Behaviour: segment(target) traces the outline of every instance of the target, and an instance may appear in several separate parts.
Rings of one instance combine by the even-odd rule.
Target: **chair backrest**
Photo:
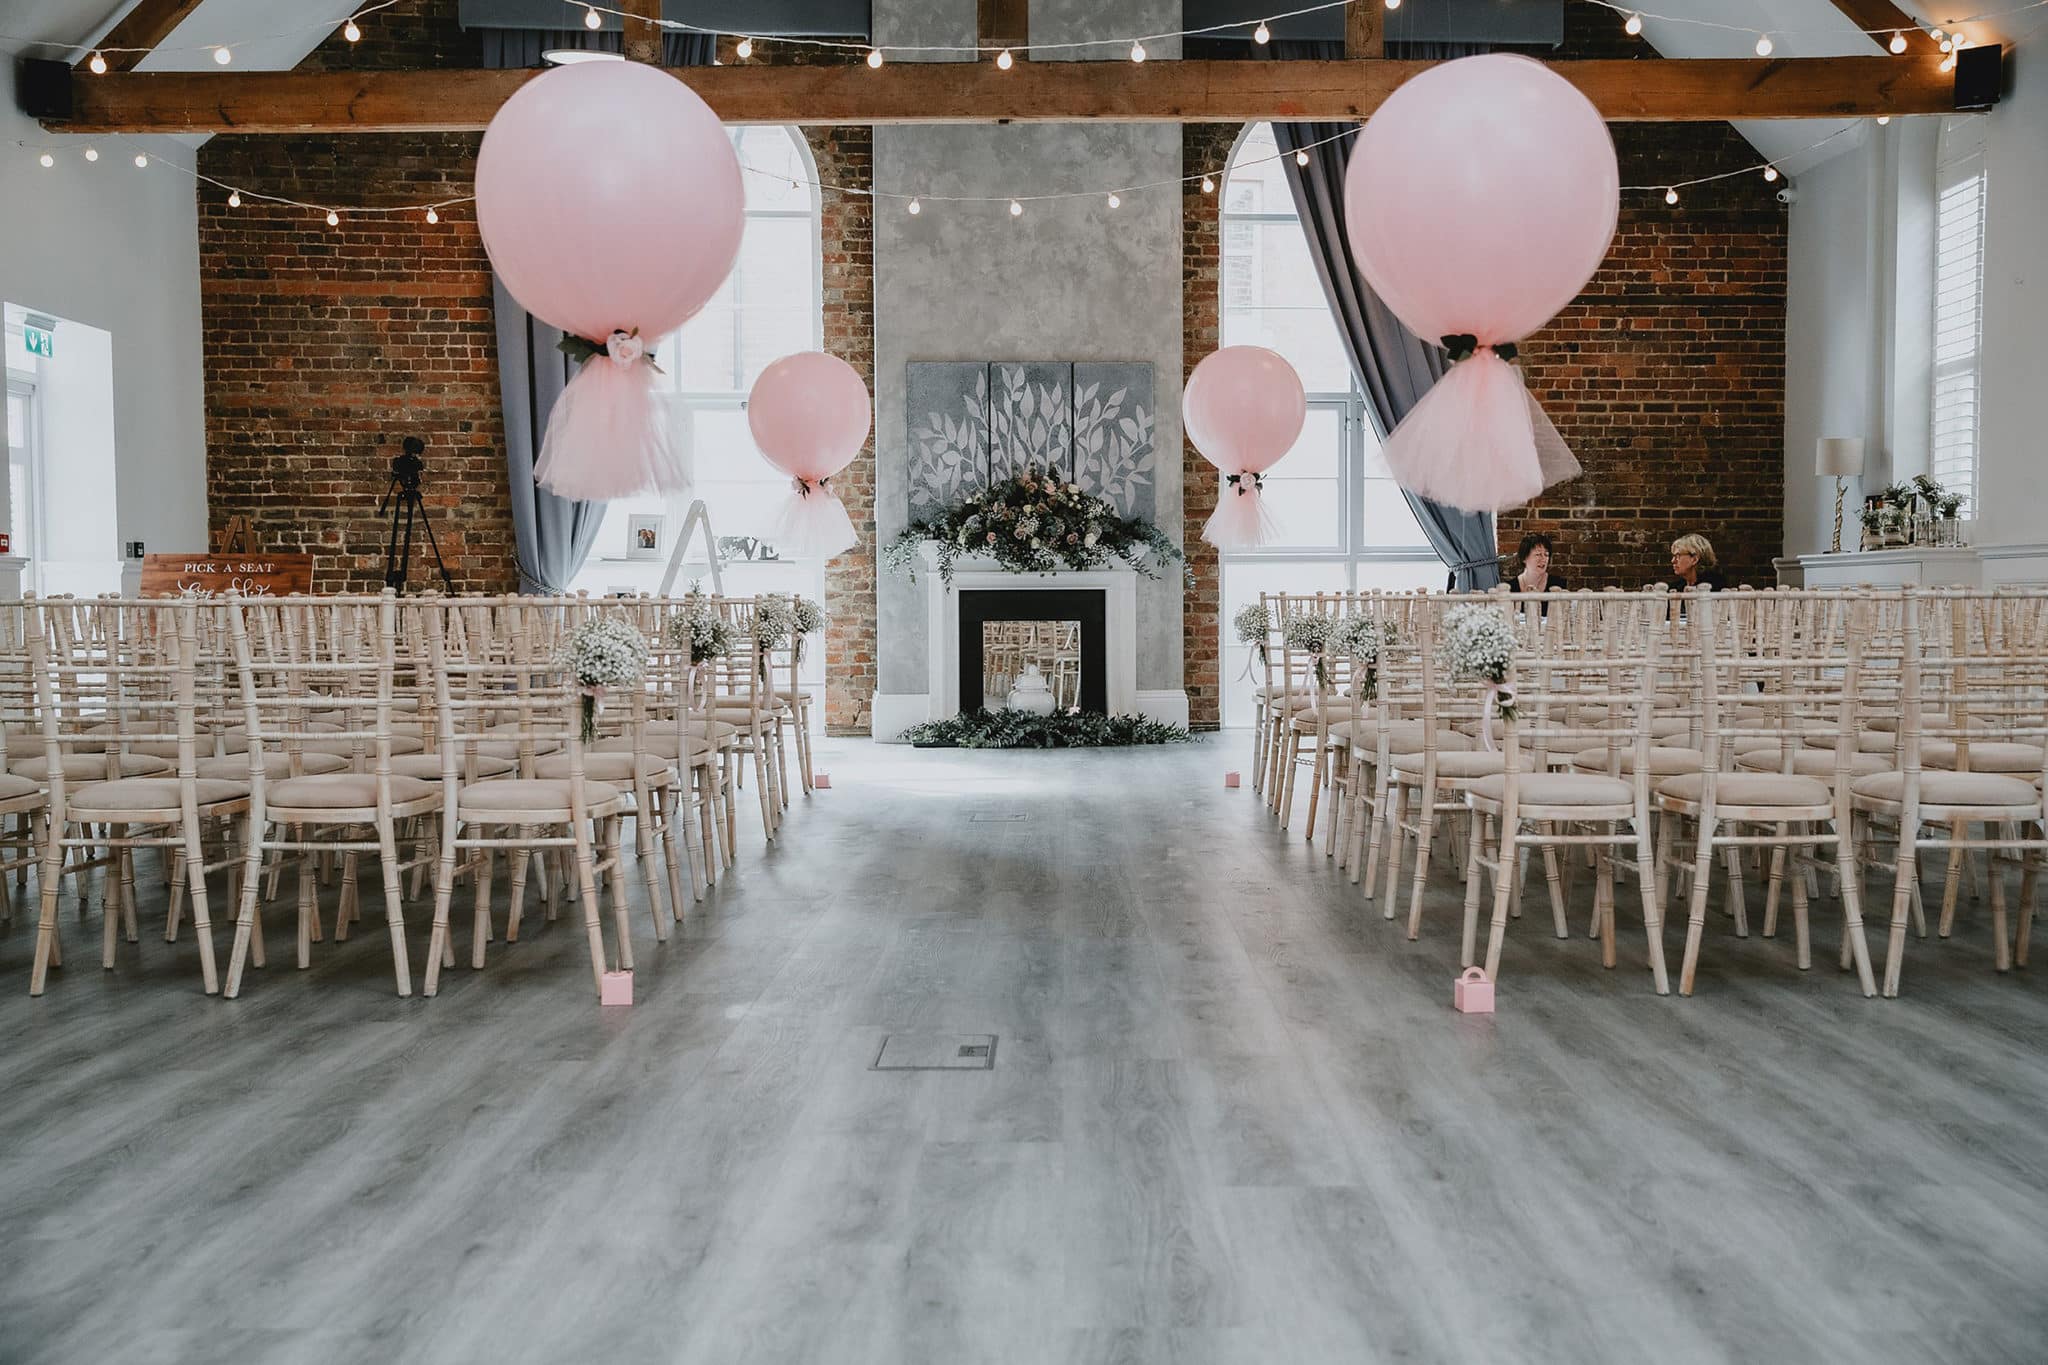
[[[118,776],[124,756],[161,751],[174,762],[177,776],[190,781],[195,775],[199,749],[196,721],[194,666],[201,604],[194,597],[143,602],[108,599],[38,603],[28,645],[53,807],[61,808],[66,778],[63,757],[76,752],[105,753],[108,776]]]
[[[287,776],[300,776],[315,714],[329,718],[318,723],[321,751],[336,752],[345,745],[352,771],[374,778],[375,803],[381,811],[391,807],[394,690],[397,684],[398,620],[396,598],[388,588],[380,597],[331,597],[254,601],[230,592],[217,612],[224,617],[233,652],[253,802],[263,800],[270,779],[266,756],[284,755]],[[290,648],[259,651],[250,629],[252,616],[258,622],[275,624]]]
[[[1610,773],[1630,782],[1638,810],[1647,810],[1650,770],[1651,727],[1664,648],[1668,641],[1666,594],[1661,590],[1633,593],[1519,595],[1471,605],[1506,616],[1517,638],[1502,692],[1500,730],[1509,803],[1513,803],[1521,776],[1543,770],[1550,753],[1572,753],[1605,746],[1610,754]],[[1495,700],[1484,679],[1466,679],[1461,685]],[[1442,626],[1447,646],[1454,628],[1447,610]],[[1595,622],[1575,621],[1573,613],[1598,613]],[[1599,647],[1584,648],[1587,630]],[[1540,610],[1546,598],[1551,611]]]
[[[571,784],[571,808],[579,812],[586,807],[581,693],[574,678],[558,663],[560,609],[548,603],[516,598],[491,602],[490,639],[480,639],[476,604],[430,603],[419,606],[435,690],[435,718],[444,788],[451,802],[482,754],[516,758],[519,778],[534,778],[536,758],[544,754],[566,754],[566,778]],[[469,654],[457,654],[449,648],[452,621],[460,617]]]

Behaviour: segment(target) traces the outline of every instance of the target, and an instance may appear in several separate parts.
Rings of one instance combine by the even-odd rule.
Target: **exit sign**
[[[30,354],[48,359],[54,359],[54,332],[31,324],[25,324],[24,329],[24,338],[26,349]]]

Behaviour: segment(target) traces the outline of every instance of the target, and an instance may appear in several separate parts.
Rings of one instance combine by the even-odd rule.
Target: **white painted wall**
[[[131,160],[138,148],[190,161],[186,149],[153,138],[101,144],[98,163],[85,163],[82,140],[56,138],[19,113],[14,103],[10,62],[5,107],[0,110],[0,300],[101,329],[112,335],[112,426],[117,462],[110,511],[115,541],[141,540],[154,551],[205,547],[205,446],[198,250],[194,182],[166,165],[137,170]],[[58,166],[45,171],[17,139],[36,149],[55,143]]]
[[[1864,484],[1872,488],[1926,468],[1935,118],[1921,118],[1870,129],[1863,145],[1799,176],[1791,215],[1787,344],[1785,550],[1788,555],[1825,550],[1832,523],[1832,487],[1813,477],[1814,438],[1824,435],[1863,436],[1869,444]],[[2048,445],[2048,186],[2048,50],[2028,45],[2008,55],[2009,97],[1986,118],[1986,163],[1989,176],[1977,545],[1987,547],[2048,542]],[[1861,491],[1851,481],[1851,513]],[[1844,538],[1853,544],[1853,520]]]

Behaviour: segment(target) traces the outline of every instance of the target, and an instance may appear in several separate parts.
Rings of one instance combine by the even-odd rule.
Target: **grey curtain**
[[[1390,432],[1446,370],[1445,354],[1435,342],[1416,337],[1388,310],[1359,274],[1345,229],[1344,176],[1357,125],[1338,123],[1277,123],[1272,124],[1282,161],[1317,272],[1359,382],[1383,432]],[[1450,570],[1448,586],[1459,590],[1491,588],[1500,582],[1494,518],[1490,513],[1467,513],[1403,491],[1431,546]],[[1340,58],[1341,42],[1271,42],[1265,50],[1271,59]],[[1450,58],[1482,51],[1477,44],[1417,43],[1390,45],[1390,54],[1415,58]],[[1299,165],[1293,153],[1307,150],[1308,165]]]
[[[534,467],[552,406],[574,373],[575,363],[556,349],[563,333],[527,313],[494,277],[494,300],[504,429],[520,593],[548,595],[563,594],[590,553],[606,511],[601,504],[564,499],[534,484]],[[484,65],[505,70],[542,65],[541,53],[552,48],[585,47],[620,50],[619,33],[494,29],[482,31]],[[715,41],[708,35],[666,33],[669,65],[709,65]]]

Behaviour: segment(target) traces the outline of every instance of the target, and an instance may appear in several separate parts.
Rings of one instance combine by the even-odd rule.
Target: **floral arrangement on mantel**
[[[1913,544],[1960,545],[1959,516],[1965,498],[1960,494],[1952,493],[1927,474],[1917,475],[1910,480],[1889,485],[1868,500],[1859,515],[1864,532],[1862,549],[1870,549]]]
[[[950,585],[957,560],[964,555],[984,555],[1012,574],[1100,568],[1119,558],[1143,575],[1156,578],[1167,561],[1181,562],[1185,584],[1193,587],[1193,575],[1180,548],[1153,523],[1120,514],[1108,500],[1083,491],[1076,483],[1061,481],[1057,468],[1042,472],[1036,465],[976,493],[936,517],[917,520],[891,540],[883,551],[884,562],[893,570],[908,572],[913,580],[922,544],[935,545],[940,576]]]

